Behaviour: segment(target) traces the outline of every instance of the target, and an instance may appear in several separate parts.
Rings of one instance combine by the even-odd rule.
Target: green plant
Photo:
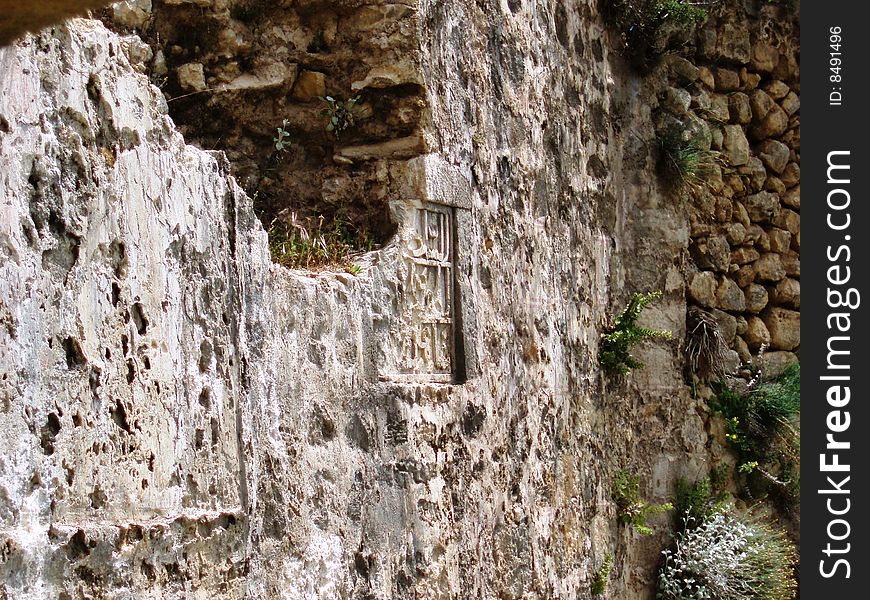
[[[796,557],[794,546],[781,531],[747,516],[718,510],[694,523],[688,523],[695,517],[687,517],[686,527],[676,536],[674,548],[663,551],[664,563],[659,573],[657,599],[669,600],[793,600],[796,588],[794,569]]]
[[[695,26],[706,18],[705,6],[716,4],[718,0],[691,2],[684,0],[601,0],[604,18],[607,25],[620,34],[622,49],[634,66],[642,70],[648,69],[655,58],[665,50],[666,41],[664,33],[668,24],[674,23],[683,28],[690,28]]]
[[[693,522],[699,522],[708,517],[721,508],[726,497],[724,493],[716,491],[712,475],[701,479],[692,484],[682,478],[678,479],[675,498],[676,512],[677,518],[681,520],[678,525],[687,523],[687,518]]]
[[[800,364],[796,363],[786,368],[781,375],[771,381],[761,383],[754,392],[755,400],[755,415],[760,422],[770,424],[774,430],[778,426],[787,426],[790,419],[800,412]]]
[[[284,119],[281,126],[277,128],[277,136],[273,140],[275,147],[279,154],[283,152],[289,145],[290,143],[288,139],[290,134],[283,128],[288,125],[288,120]]]
[[[640,493],[639,475],[631,475],[624,470],[619,472],[613,482],[612,496],[617,508],[617,517],[621,523],[632,526],[634,530],[643,535],[650,535],[654,532],[647,523],[647,519],[653,515],[670,511],[673,507],[672,503],[652,504],[641,498]]]
[[[603,595],[606,590],[610,573],[613,565],[613,557],[609,552],[605,557],[603,562],[595,571],[592,578],[591,588],[590,590],[593,596]]]
[[[714,409],[726,418],[726,427],[730,435],[729,440],[735,443],[748,461],[764,456],[772,445],[788,437],[789,445],[798,444],[793,450],[799,450],[799,435],[793,418],[800,413],[800,364],[794,364],[785,369],[779,377],[769,381],[762,381],[753,389],[744,394],[738,393],[721,381],[713,386],[716,395],[711,404]]]
[[[742,473],[750,473],[754,471],[759,465],[758,461],[751,461],[740,464],[737,470]]]
[[[614,323],[602,337],[599,352],[599,362],[606,371],[612,374],[624,375],[636,368],[641,368],[645,365],[630,355],[630,349],[642,341],[649,339],[671,339],[671,333],[667,331],[651,329],[637,326],[637,320],[641,312],[648,304],[661,297],[661,292],[634,293],[625,309],[616,319]]]
[[[354,122],[353,107],[360,102],[360,96],[356,95],[345,101],[337,100],[331,96],[320,96],[319,98],[328,104],[328,107],[323,110],[323,114],[328,117],[327,123],[325,127],[327,132],[333,132],[338,137],[340,133],[353,126]]]
[[[317,268],[327,266],[340,266],[355,274],[361,269],[348,261],[356,251],[372,249],[372,241],[366,234],[341,217],[329,219],[322,215],[315,219],[301,220],[294,213],[287,217],[274,219],[268,230],[270,252],[273,260],[289,268]]]
[[[797,419],[800,411],[800,365],[796,364],[785,369],[781,375],[772,380],[764,380],[761,372],[755,376],[755,386],[744,393],[739,393],[721,381],[713,385],[715,396],[711,401],[711,407],[725,418],[725,438],[737,452],[740,466],[738,471],[745,475],[757,475],[764,479],[780,493],[787,506],[799,498],[800,436]]]
[[[707,15],[706,10],[702,7],[711,3],[692,2],[677,0],[657,0],[654,4],[654,8],[658,13],[662,19],[666,20],[670,19],[683,25],[692,25],[701,23],[706,19]]]
[[[718,154],[705,146],[698,137],[683,127],[674,126],[657,135],[657,142],[659,149],[659,165],[661,173],[678,189],[695,184],[702,181],[704,175],[716,162]]]
[[[356,264],[350,264],[346,269],[348,273],[355,275],[359,275],[362,271],[362,267],[360,265]]]

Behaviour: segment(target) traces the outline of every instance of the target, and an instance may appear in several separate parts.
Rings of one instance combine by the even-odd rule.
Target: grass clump
[[[269,227],[268,232],[270,253],[273,261],[286,267],[313,269],[328,267],[340,267],[355,275],[361,271],[360,267],[351,263],[351,259],[354,255],[372,248],[373,242],[365,233],[343,218],[339,217],[328,219],[322,215],[315,219],[299,220],[294,213],[288,218],[276,218]]]
[[[652,504],[641,498],[640,491],[639,475],[631,475],[625,470],[619,472],[613,483],[612,497],[617,507],[617,516],[620,522],[629,526],[642,535],[651,535],[653,530],[647,523],[647,519],[653,515],[670,511],[673,507],[672,503]]]
[[[657,599],[665,600],[793,600],[796,588],[794,573],[796,555],[794,546],[781,531],[751,518],[722,510],[717,510],[701,518],[685,516],[686,525],[676,537],[674,548],[663,551],[664,563],[659,572]]]
[[[605,557],[603,562],[595,571],[593,575],[590,591],[593,596],[598,596],[603,595],[606,590],[610,573],[613,565],[613,557],[609,552]]]
[[[651,329],[637,326],[637,321],[642,311],[648,304],[661,297],[661,291],[647,293],[634,293],[625,310],[616,318],[615,322],[602,337],[599,354],[599,363],[608,373],[622,375],[629,373],[631,369],[642,368],[644,365],[630,354],[630,349],[642,341],[649,339],[671,339],[671,333],[667,331]]]
[[[677,526],[685,526],[687,522],[699,523],[708,518],[723,507],[726,496],[717,485],[712,476],[708,476],[697,481],[693,484],[682,478],[678,479],[675,498],[676,513],[680,521]]]
[[[706,147],[697,135],[693,135],[688,130],[678,127],[672,127],[657,135],[656,139],[659,150],[659,168],[661,173],[675,188],[680,189],[700,183],[705,175],[716,162],[717,153]]]

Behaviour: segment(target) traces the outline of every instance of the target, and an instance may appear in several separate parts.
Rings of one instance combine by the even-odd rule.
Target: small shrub
[[[665,20],[670,19],[680,24],[688,26],[698,24],[704,21],[707,16],[706,10],[703,8],[704,4],[712,4],[712,2],[703,3],[699,3],[677,0],[657,0],[654,4],[655,10],[657,10],[661,18]]]
[[[660,504],[651,504],[641,498],[639,487],[639,475],[630,476],[627,471],[620,471],[613,483],[612,497],[617,507],[617,516],[620,522],[633,527],[635,531],[643,535],[651,535],[653,531],[646,522],[650,516],[672,510],[674,506],[670,503]]]
[[[331,96],[321,96],[320,99],[327,103],[328,107],[323,110],[323,114],[328,117],[325,131],[334,133],[338,138],[341,133],[354,125],[353,107],[360,102],[360,96],[354,96],[345,101],[337,100]]]
[[[605,22],[620,34],[623,52],[636,68],[646,71],[655,59],[665,50],[665,42],[663,32],[669,23],[675,23],[684,28],[690,28],[703,21],[706,17],[705,6],[716,4],[718,0],[711,0],[707,2],[691,2],[683,0],[601,0]]]
[[[796,588],[794,569],[796,555],[794,547],[782,532],[770,526],[723,510],[719,510],[693,524],[694,517],[686,517],[687,524],[676,537],[674,548],[663,551],[664,563],[659,573],[657,599],[669,600],[793,600]]]
[[[645,294],[639,293],[634,294],[625,310],[617,317],[614,324],[602,337],[599,354],[599,362],[606,371],[612,374],[625,375],[632,369],[641,368],[645,365],[630,355],[630,349],[642,341],[649,339],[671,339],[671,333],[667,331],[644,328],[636,325],[637,319],[644,308],[653,301],[661,297],[661,292],[653,292]]]
[[[609,552],[605,557],[604,561],[593,574],[591,586],[590,590],[593,596],[603,595],[606,590],[610,573],[613,565],[613,557]]]
[[[341,266],[356,275],[359,271],[358,265],[356,273],[352,270],[354,266],[349,262],[352,255],[358,251],[371,249],[372,243],[368,236],[340,216],[329,220],[322,215],[315,220],[301,221],[294,214],[287,218],[274,219],[268,230],[270,251],[273,261],[289,268],[316,268],[328,266]]]

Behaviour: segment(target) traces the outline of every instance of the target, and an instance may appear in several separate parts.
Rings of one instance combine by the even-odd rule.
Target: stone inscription
[[[451,208],[426,203],[423,207],[414,208],[413,225],[404,249],[401,274],[403,287],[401,321],[402,346],[396,379],[438,381],[450,382],[452,378],[453,346],[453,306],[452,219]]]

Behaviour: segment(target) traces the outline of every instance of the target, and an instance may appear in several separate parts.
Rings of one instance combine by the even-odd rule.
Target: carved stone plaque
[[[412,225],[406,238],[400,270],[400,280],[402,284],[400,329],[401,348],[397,373],[390,378],[411,381],[421,380],[450,382],[452,378],[454,334],[453,311],[454,298],[453,279],[453,255],[452,208],[426,203],[413,209]]]

